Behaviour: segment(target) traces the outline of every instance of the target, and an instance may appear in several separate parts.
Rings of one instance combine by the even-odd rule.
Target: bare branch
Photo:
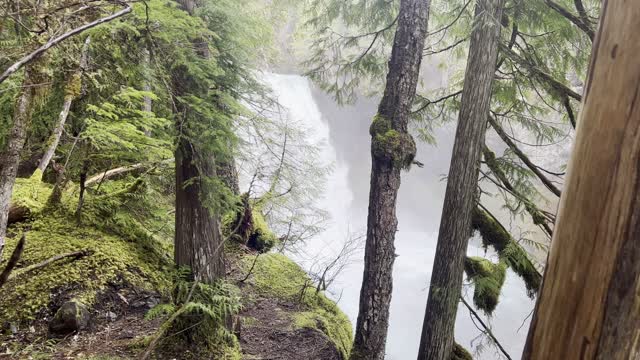
[[[63,41],[73,36],[81,33],[96,26],[106,23],[124,15],[132,11],[131,6],[127,5],[127,7],[107,17],[99,19],[88,24],[84,25],[52,39],[31,53],[27,55],[9,67],[0,77],[0,84],[6,80],[11,75],[19,70],[25,65],[35,60],[44,54],[48,50]]]

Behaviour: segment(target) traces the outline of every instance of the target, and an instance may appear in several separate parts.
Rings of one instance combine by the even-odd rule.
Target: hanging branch
[[[480,324],[484,330],[482,331],[490,337],[493,342],[507,359],[512,360],[512,359],[505,349],[497,339],[494,335],[490,329],[476,312],[466,301],[461,295],[460,298],[461,301],[467,308],[471,314]]]
[[[503,54],[519,65],[527,69],[528,72],[542,81],[546,83],[553,89],[562,94],[570,97],[578,101],[582,101],[582,96],[561,82],[557,80],[551,75],[540,69],[537,65],[532,63],[515,52],[507,46],[501,43],[500,49]]]
[[[488,121],[491,126],[496,132],[499,136],[528,168],[532,171],[549,190],[560,198],[561,192],[540,170],[515,144],[509,137],[504,130],[497,121],[492,116],[488,116]]]
[[[533,223],[542,227],[549,236],[550,238],[553,233],[546,219],[539,209],[528,199],[515,188],[511,183],[502,169],[497,165],[495,154],[485,145],[482,150],[485,161],[485,163],[488,167],[507,190],[515,197],[524,204],[525,209],[531,216]]]
[[[557,3],[553,1],[549,0],[544,0],[545,4],[559,14],[567,19],[572,23],[585,32],[591,41],[593,42],[595,35],[593,28],[591,28],[590,22],[588,22],[586,17],[586,13],[582,5],[581,1],[575,0],[575,4],[577,9],[580,13],[581,17],[577,17],[568,10]]]
[[[9,67],[0,77],[0,84],[6,80],[10,76],[19,70],[25,65],[35,60],[44,54],[48,50],[63,41],[73,36],[81,33],[96,26],[109,22],[132,11],[131,6],[127,5],[126,8],[107,17],[99,19],[88,24],[84,25],[52,39],[31,53],[27,55]]]

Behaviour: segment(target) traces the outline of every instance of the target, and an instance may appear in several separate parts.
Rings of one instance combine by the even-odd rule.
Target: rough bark
[[[223,239],[221,233],[219,216],[208,208],[205,203],[211,194],[203,179],[217,176],[214,154],[204,151],[184,136],[180,136],[175,153],[176,179],[175,248],[175,261],[178,266],[189,266],[196,281],[211,283],[225,276],[224,263]],[[185,69],[176,69],[173,75],[173,87],[176,98],[199,89],[190,88],[193,81]],[[176,100],[177,124],[179,134],[189,130],[189,121],[197,120],[197,114],[191,114],[188,105]],[[183,9],[192,14],[197,4],[192,0],[178,0]],[[198,54],[204,58],[210,56],[206,42],[199,41],[197,47]]]
[[[351,354],[351,360],[384,360],[392,287],[392,271],[395,254],[394,240],[397,224],[395,209],[401,169],[410,166],[415,155],[415,144],[407,129],[411,103],[415,95],[427,27],[430,0],[401,0],[400,10],[384,95],[379,106],[378,113],[370,128],[372,139],[371,147],[372,165],[365,256],[365,264],[354,344]]]
[[[567,179],[561,199],[557,223],[541,292],[534,314],[523,356],[524,360],[547,359],[600,359],[615,360],[640,358],[640,298],[637,293],[640,286],[640,72],[637,59],[640,48],[640,1],[604,1],[602,17],[596,38],[572,158],[569,165]]]
[[[481,147],[483,143],[491,100],[491,90],[497,59],[500,25],[504,0],[479,0],[476,5],[475,22],[472,33],[456,136],[454,145],[436,251],[418,356],[418,360],[450,360],[454,342],[454,327],[462,283],[464,260],[470,234],[472,211],[474,209]]]
[[[80,93],[82,86],[82,75],[87,67],[88,57],[88,52],[90,41],[90,37],[87,37],[82,50],[78,69],[70,77],[65,88],[65,94],[62,111],[60,112],[56,126],[50,138],[48,146],[39,163],[38,168],[41,172],[45,171],[54,155],[62,135],[65,123],[70,111],[72,103]]]
[[[13,124],[11,129],[8,135],[6,148],[0,155],[0,262],[4,248],[10,203],[20,158],[20,154],[24,146],[27,129],[31,121],[34,92],[33,82],[34,72],[33,66],[27,66],[25,69],[21,92],[18,98],[14,109]]]
[[[231,191],[236,196],[240,195],[239,180],[238,173],[233,156],[223,161],[219,161],[217,169],[218,176],[220,177],[222,181]]]
[[[176,208],[175,259],[177,266],[189,266],[196,281],[210,283],[224,276],[224,262],[220,222],[217,214],[211,212],[203,203],[206,193],[205,185],[199,179],[215,176],[215,165],[212,157],[200,157],[192,150],[194,145],[183,139],[180,142],[175,154],[176,166]]]

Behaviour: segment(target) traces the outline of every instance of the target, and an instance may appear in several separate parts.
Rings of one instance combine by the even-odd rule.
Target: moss
[[[400,132],[392,128],[390,121],[380,115],[376,115],[370,127],[370,133],[372,137],[372,154],[379,160],[391,162],[400,166],[405,169],[409,169],[416,155],[416,145],[413,137],[409,134],[404,132]]]
[[[273,248],[277,244],[279,240],[275,234],[270,229],[262,213],[254,208],[252,209],[253,227],[253,231],[249,238],[248,246],[261,252],[267,252]]]
[[[117,231],[113,227],[119,225],[110,218],[95,219],[96,223],[101,220],[101,227],[97,229],[94,223],[86,222],[84,226],[78,226],[72,218],[73,203],[68,201],[58,210],[38,214],[30,224],[25,249],[18,267],[23,267],[38,263],[57,255],[83,250],[92,250],[92,255],[73,261],[59,261],[27,275],[19,276],[9,281],[3,289],[3,294],[0,298],[0,322],[25,323],[50,315],[49,307],[63,300],[74,298],[89,306],[93,304],[97,294],[111,284],[116,285],[127,284],[146,289],[167,292],[171,281],[171,263],[167,258],[160,242],[142,241],[127,229],[119,230],[133,236],[129,238],[116,235]],[[43,208],[51,189],[48,185],[34,179],[18,179],[14,194],[14,201],[28,206],[37,212]],[[7,238],[8,251],[4,252],[4,256],[9,256],[16,244],[22,228],[18,226],[9,229],[9,233],[15,235]],[[116,212],[122,219],[128,219],[131,224],[138,214],[128,213],[119,208]],[[142,215],[135,221],[141,221]]]
[[[65,92],[65,98],[70,98],[72,99],[80,95],[82,86],[82,78],[80,73],[74,73],[67,84],[64,90]]]
[[[270,253],[259,256],[252,274],[252,281],[257,291],[264,296],[275,297],[289,301],[300,301],[304,307],[303,311],[293,315],[293,323],[295,327],[309,327],[321,330],[334,344],[346,360],[353,341],[351,324],[346,315],[340,310],[336,304],[321,293],[316,293],[315,288],[309,287],[311,283],[309,277],[300,266],[282,254]],[[243,258],[245,271],[249,270],[253,262],[253,257]]]
[[[18,178],[15,183],[12,196],[12,203],[28,208],[33,217],[39,213],[44,209],[46,202],[52,191],[52,189],[49,185],[42,182],[42,171],[36,170],[30,178]]]
[[[454,346],[452,353],[451,360],[473,360],[472,355],[463,347],[457,343],[455,343]]]
[[[472,228],[480,232],[484,247],[492,246],[497,251],[501,260],[510,268],[524,280],[529,296],[533,297],[541,285],[542,277],[529,257],[527,253],[511,236],[501,225],[486,212],[481,209],[477,208],[474,211],[472,221]]]
[[[498,303],[501,290],[505,280],[506,270],[506,264],[502,262],[495,264],[488,260],[480,257],[466,257],[464,264],[464,268],[468,277],[474,284],[474,303],[477,308],[481,309],[488,315],[492,314]]]

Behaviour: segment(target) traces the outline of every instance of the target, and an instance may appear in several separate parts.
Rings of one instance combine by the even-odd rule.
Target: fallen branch
[[[117,176],[138,170],[143,170],[155,166],[159,164],[166,164],[170,163],[174,161],[174,158],[164,160],[158,163],[139,163],[132,165],[115,168],[95,175],[91,177],[85,182],[85,186],[89,186],[95,183],[104,181]]]
[[[26,233],[23,233],[21,238],[15,248],[4,270],[0,275],[0,289],[4,285],[9,278],[12,271],[16,265],[22,254],[26,240]]]
[[[75,261],[87,256],[91,255],[93,252],[90,250],[86,249],[84,250],[78,251],[65,254],[59,255],[54,256],[46,260],[19,270],[16,273],[9,277],[9,280],[45,267],[53,263],[64,259],[71,258]]]
[[[19,70],[25,65],[35,60],[41,56],[52,47],[73,36],[81,33],[87,30],[107,22],[111,21],[132,11],[131,5],[126,7],[126,8],[109,16],[97,20],[72,30],[57,37],[49,40],[49,41],[31,53],[25,56],[8,68],[0,77],[0,84],[6,80],[11,75]]]

